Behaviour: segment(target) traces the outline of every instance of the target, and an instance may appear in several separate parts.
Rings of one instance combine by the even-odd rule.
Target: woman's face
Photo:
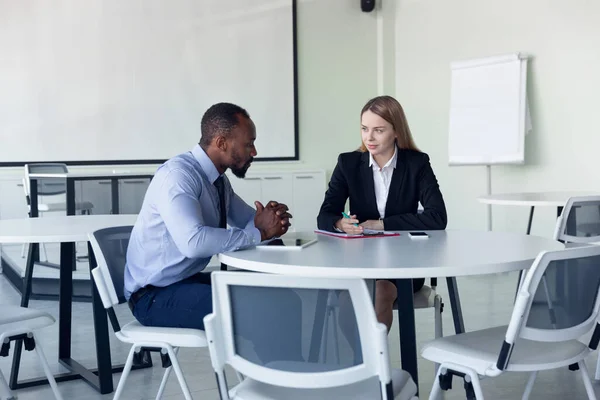
[[[368,110],[361,115],[361,130],[363,143],[367,149],[373,156],[381,154],[387,154],[394,151],[394,149],[396,138],[396,134],[391,124],[376,114]]]

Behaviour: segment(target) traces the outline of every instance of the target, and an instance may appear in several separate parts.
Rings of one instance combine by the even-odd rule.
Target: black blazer
[[[430,165],[428,155],[414,150],[398,149],[396,168],[392,176],[383,222],[385,230],[443,230],[447,224],[447,217],[445,205],[437,180]],[[380,216],[378,211],[374,188],[373,171],[369,164],[369,153],[356,151],[340,154],[337,165],[334,170],[317,219],[318,229],[334,231],[334,225],[342,216],[347,198],[350,198],[350,214],[356,214],[359,221],[378,220]],[[423,213],[417,214],[419,200],[424,208]]]

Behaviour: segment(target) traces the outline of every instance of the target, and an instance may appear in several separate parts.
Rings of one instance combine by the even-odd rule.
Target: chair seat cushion
[[[414,308],[417,309],[430,308],[434,307],[435,303],[434,301],[436,296],[438,296],[436,293],[430,286],[424,285],[421,289],[414,294],[413,300]],[[393,307],[397,310],[397,303],[395,300]]]
[[[434,303],[432,293],[435,295],[435,292],[432,291],[431,287],[424,285],[418,292],[414,293],[413,301],[414,303],[414,308],[418,309],[423,308],[429,308],[434,306]]]
[[[248,378],[230,390],[230,396],[232,400],[279,400],[283,399],[290,400],[323,399],[329,400],[340,399],[348,400],[369,399],[381,399],[381,395],[380,382],[376,376],[367,380],[340,387],[327,388],[323,389],[302,389],[281,387],[267,384]],[[415,396],[417,389],[415,383],[406,371],[393,369],[392,372],[392,384],[395,399],[404,400],[410,400]]]
[[[26,308],[12,305],[0,305],[0,333],[23,328],[23,332],[48,326],[53,324],[56,320],[49,314],[39,310]]]
[[[137,321],[132,321],[121,328],[121,330],[118,335],[119,339],[127,343],[148,342],[167,343],[175,347],[206,347],[207,343],[206,336],[204,331],[195,329],[179,328],[152,327],[142,325]]]
[[[486,371],[494,368],[507,330],[506,326],[492,328],[440,338],[425,344],[422,349],[421,354],[424,358],[437,363],[442,363],[446,362],[470,367],[481,375],[486,375]],[[590,351],[586,345],[576,340],[558,343],[552,342],[540,342],[519,338],[516,342],[506,371],[537,371],[557,368],[570,365],[583,359]]]

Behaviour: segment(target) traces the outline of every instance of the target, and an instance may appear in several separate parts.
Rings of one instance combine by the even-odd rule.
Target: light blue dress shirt
[[[125,296],[128,300],[133,292],[147,285],[163,287],[187,278],[203,270],[207,265],[213,255],[256,245],[261,242],[261,234],[254,224],[255,210],[234,193],[229,180],[224,176],[228,229],[219,228],[219,195],[214,183],[219,176],[217,169],[201,147],[197,144],[192,151],[181,154],[169,160],[158,168],[147,190],[142,207],[132,232],[128,248],[124,280]]]

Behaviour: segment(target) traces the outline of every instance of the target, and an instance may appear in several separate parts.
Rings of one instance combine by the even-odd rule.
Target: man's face
[[[256,138],[256,134],[255,127],[252,121],[242,116],[238,116],[239,123],[232,131],[230,142],[230,163],[229,167],[235,176],[239,178],[244,178],[247,171],[257,153],[254,143]]]

